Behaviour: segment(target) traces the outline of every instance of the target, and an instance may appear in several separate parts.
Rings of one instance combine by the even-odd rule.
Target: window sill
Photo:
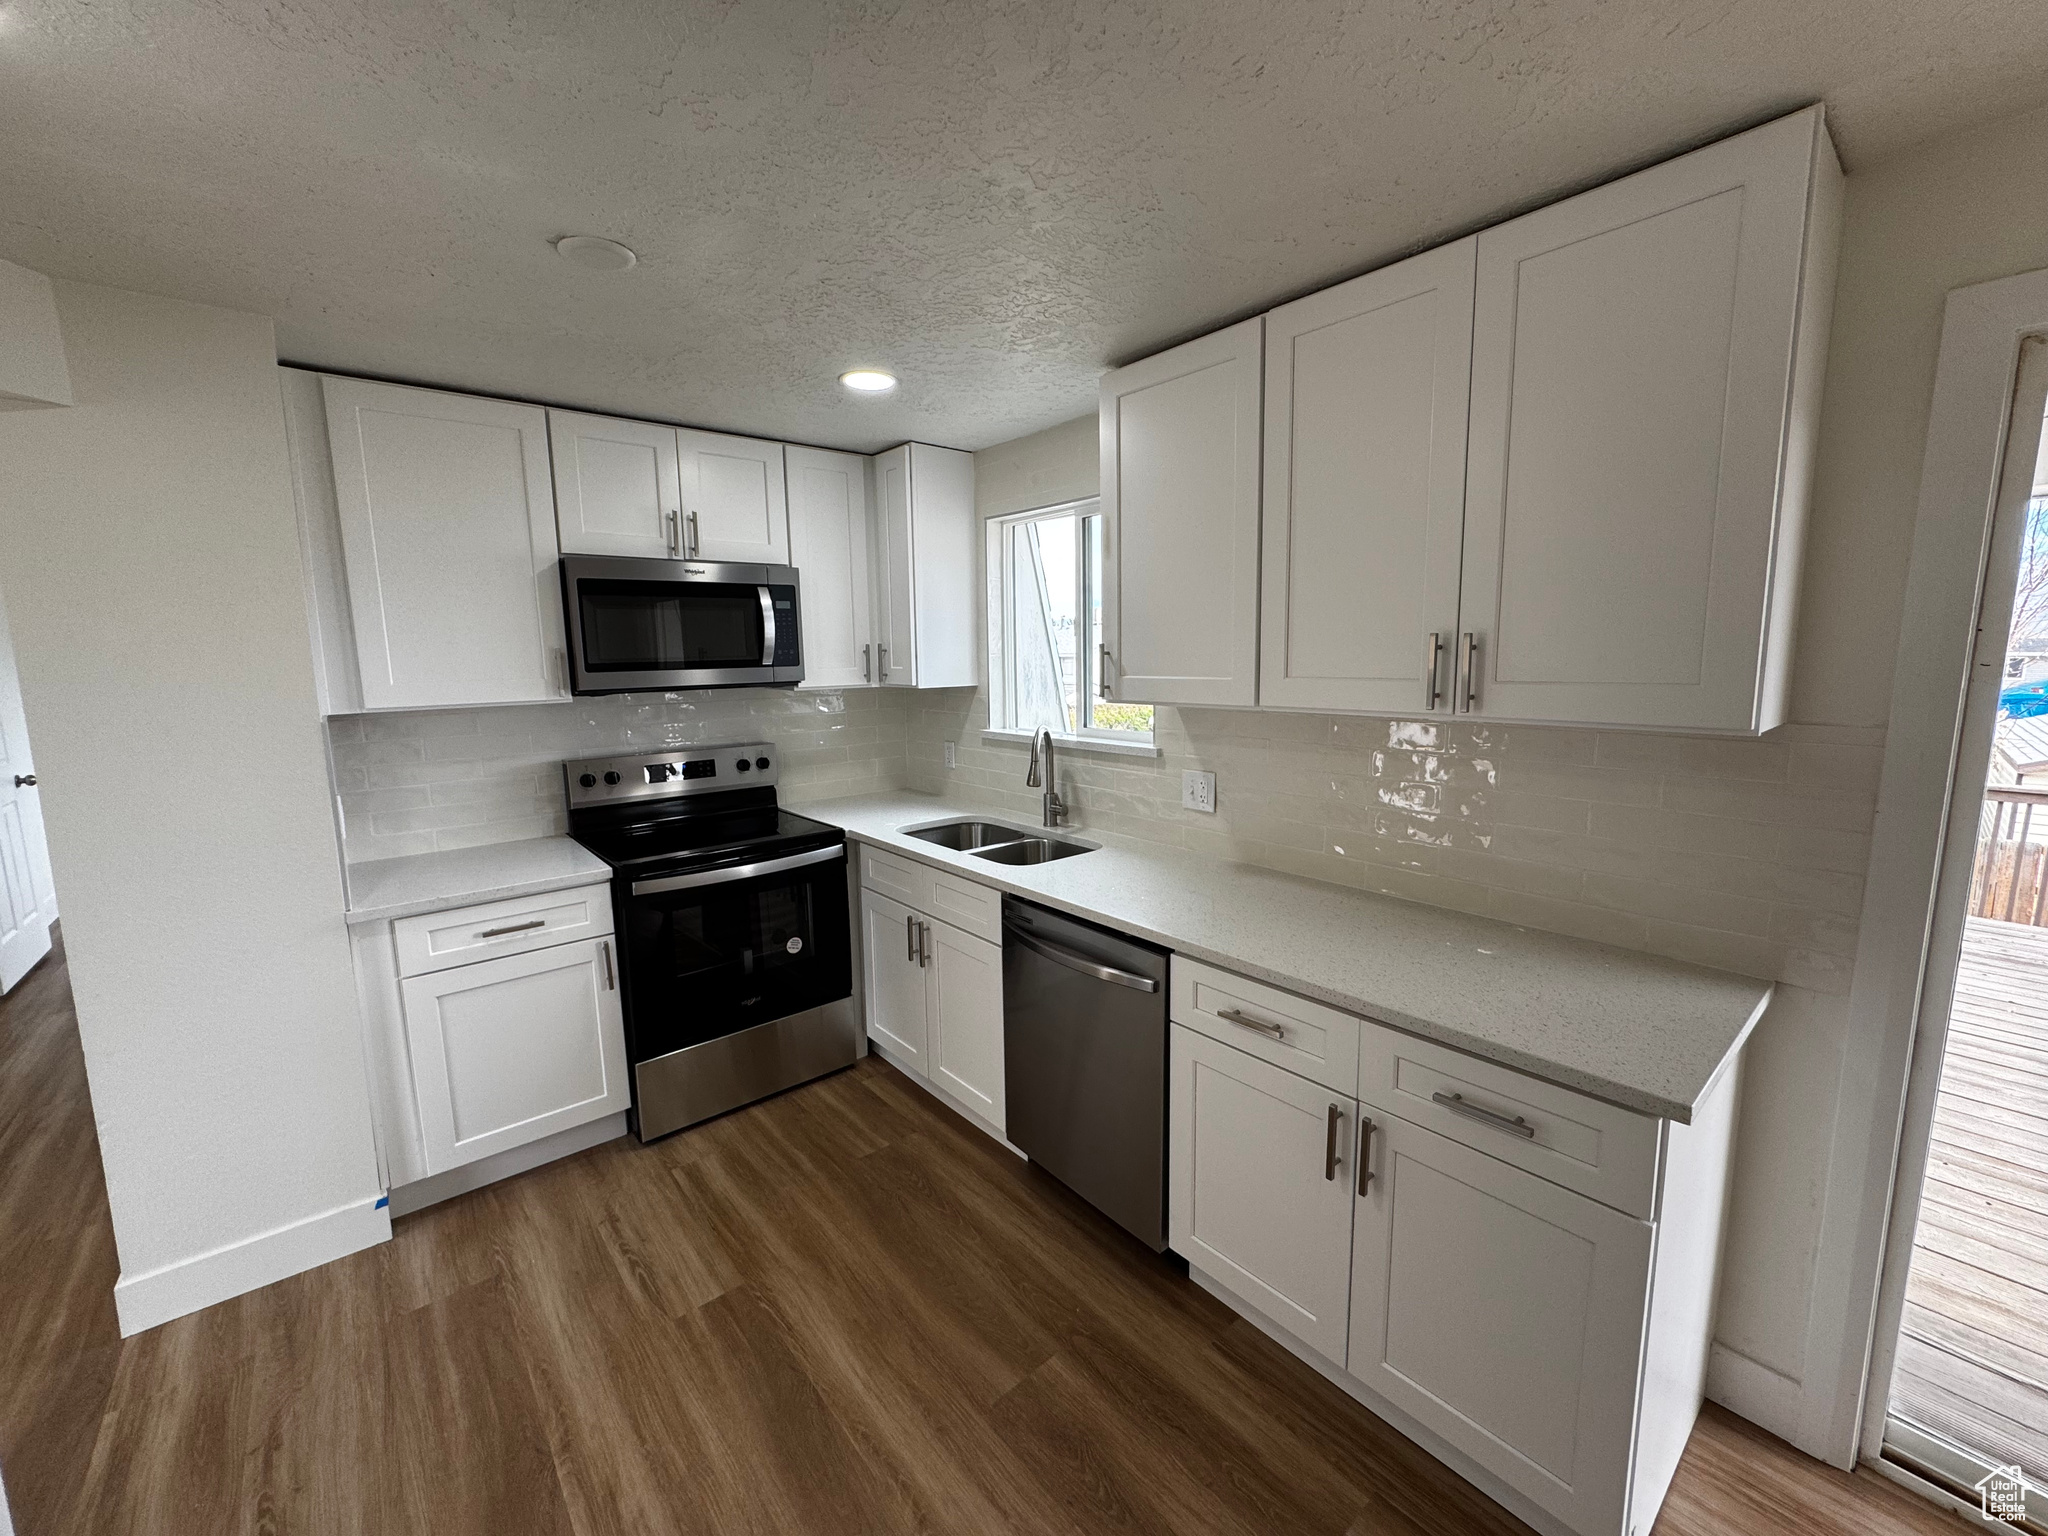
[[[1054,732],[1053,740],[1058,750],[1156,759],[1163,756],[1163,750],[1153,741],[1135,741],[1126,742],[1098,736],[1076,736]],[[1034,739],[1033,733],[1020,731],[987,729],[980,734],[984,742],[1028,747]]]

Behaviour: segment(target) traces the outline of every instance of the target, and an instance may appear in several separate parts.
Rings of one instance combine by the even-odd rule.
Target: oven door
[[[796,571],[789,567],[577,556],[561,560],[574,693],[593,694],[731,686],[792,685],[802,678]]]
[[[622,880],[615,907],[625,988],[629,1058],[639,1063],[851,996],[850,936],[845,845],[839,844],[792,855],[685,875]]]

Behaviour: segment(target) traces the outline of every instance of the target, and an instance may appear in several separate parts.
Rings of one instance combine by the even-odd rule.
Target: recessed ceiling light
[[[627,246],[607,238],[585,235],[573,235],[560,238],[554,243],[558,255],[580,266],[593,270],[616,271],[633,267],[637,261],[637,255]]]
[[[877,393],[893,389],[898,382],[895,376],[885,371],[874,369],[855,369],[840,375],[840,382],[847,387],[860,392]]]

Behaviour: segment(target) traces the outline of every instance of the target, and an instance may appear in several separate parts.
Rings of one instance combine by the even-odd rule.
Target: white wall
[[[0,578],[13,628],[65,921],[69,963],[122,1271],[116,1296],[127,1332],[373,1242],[389,1223],[373,1207],[379,1191],[310,656],[271,323],[264,318],[74,283],[54,289],[77,402],[72,408],[0,414]]]
[[[10,262],[0,261],[0,411],[71,404],[71,387],[50,280],[43,275]]]

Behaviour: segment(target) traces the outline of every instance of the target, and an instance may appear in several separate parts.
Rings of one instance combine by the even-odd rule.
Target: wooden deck
[[[1967,924],[1936,1112],[1894,1383],[1891,1411],[2002,1463],[2017,1462],[2033,1482],[2048,1485],[2048,929],[1972,917]]]

